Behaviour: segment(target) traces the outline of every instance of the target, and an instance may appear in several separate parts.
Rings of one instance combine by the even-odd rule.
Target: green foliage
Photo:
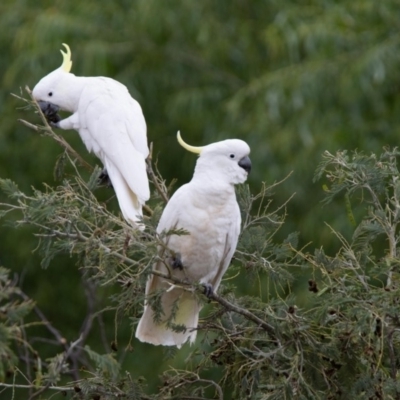
[[[95,318],[109,311],[115,314],[115,341],[117,337],[121,318],[131,318],[133,334],[142,309],[145,282],[157,257],[170,257],[169,251],[158,253],[159,246],[163,246],[160,237],[187,232],[165,232],[159,237],[155,231],[165,193],[151,203],[154,210],[144,218],[145,232],[132,231],[129,226],[96,198],[98,169],[85,180],[70,155],[64,156],[76,174],[64,178],[57,187],[45,185],[43,190],[33,189],[32,195],[27,195],[9,180],[1,180],[0,185],[13,202],[1,205],[7,218],[11,211],[21,214],[15,226],[29,225],[34,228],[45,266],[51,267],[57,254],[73,255],[82,274],[85,291],[106,287],[113,289],[103,310],[93,311],[88,317],[81,336],[61,353],[49,358],[36,374],[35,388],[44,392],[63,382],[70,367],[74,368],[76,378],[57,390],[72,391],[86,398],[97,396],[104,398],[156,399],[193,397],[202,398],[247,398],[251,399],[312,398],[397,398],[400,394],[400,385],[397,380],[400,353],[398,302],[400,287],[398,254],[400,205],[397,161],[400,155],[397,149],[385,149],[380,156],[352,152],[325,153],[316,173],[316,179],[326,178],[326,205],[341,194],[351,208],[361,219],[355,227],[351,241],[332,229],[342,248],[332,257],[321,248],[311,253],[299,246],[299,234],[294,232],[281,241],[276,236],[285,223],[287,202],[274,208],[272,194],[283,184],[262,185],[260,193],[253,196],[247,185],[240,186],[237,193],[243,216],[243,228],[233,264],[218,294],[212,294],[199,325],[199,339],[194,347],[186,350],[187,358],[183,368],[165,368],[160,375],[161,386],[149,390],[145,385],[148,376],[132,378],[111,351],[102,354],[83,344]],[[20,322],[30,307],[17,307],[10,303],[7,316],[10,323]],[[308,279],[308,296],[300,302],[301,293],[294,290],[300,277]],[[254,289],[246,295],[237,295],[237,275]],[[7,336],[1,330],[6,350],[10,340],[17,340],[16,330],[8,331]],[[168,361],[176,359],[182,350],[165,349],[164,356]],[[206,303],[201,286],[193,285],[200,301]],[[155,310],[159,309],[160,293],[150,300]],[[186,327],[171,324],[170,328],[179,331]],[[133,349],[129,340],[125,350]],[[135,348],[148,345],[134,343]],[[3,270],[3,283],[8,275]],[[36,355],[38,365],[42,357]],[[117,351],[116,340],[112,346]],[[157,182],[164,182],[158,175]]]
[[[118,363],[112,355],[112,354],[99,355],[99,354],[91,350],[89,346],[85,346],[85,351],[94,362],[97,369],[101,371],[102,375],[106,376],[114,380],[119,374],[120,365]]]
[[[32,309],[34,305],[32,301],[24,299],[18,287],[15,286],[15,282],[11,281],[9,277],[9,271],[0,266],[0,381],[4,381],[6,374],[12,374],[13,369],[18,363],[18,358],[14,348],[12,348],[12,342],[20,343],[25,341],[22,334],[25,327],[23,323],[23,319]]]

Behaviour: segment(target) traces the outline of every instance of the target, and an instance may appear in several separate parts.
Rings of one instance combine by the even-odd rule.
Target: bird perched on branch
[[[225,140],[202,147],[194,147],[184,143],[178,131],[178,141],[187,150],[199,155],[192,180],[178,189],[167,203],[158,225],[157,230],[166,245],[160,249],[160,260],[152,269],[184,282],[204,284],[206,292],[216,291],[235,251],[240,231],[241,217],[235,193],[234,185],[245,182],[251,169],[250,148],[244,141],[236,139]],[[201,305],[194,293],[185,286],[159,276],[152,274],[146,284],[146,301],[143,314],[136,330],[136,336],[139,340],[157,345],[180,346],[189,340],[191,344],[195,341]],[[187,234],[179,235],[176,230],[184,230]],[[167,233],[172,230],[172,234]]]
[[[68,45],[64,44],[67,52],[61,51],[63,58],[63,62],[61,66],[40,80],[34,88],[32,94],[51,124],[62,129],[74,129],[78,131],[88,151],[94,153],[103,163],[117,197],[121,211],[125,219],[134,226],[141,228],[142,207],[149,198],[150,194],[145,161],[149,153],[146,131],[146,123],[139,103],[131,97],[126,86],[110,78],[102,77],[79,77],[69,72],[72,66],[71,53]],[[61,120],[57,110],[62,110],[73,113],[69,117]]]

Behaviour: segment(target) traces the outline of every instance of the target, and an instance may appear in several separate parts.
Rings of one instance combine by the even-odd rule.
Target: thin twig
[[[46,328],[51,332],[56,339],[59,344],[63,346],[66,351],[68,348],[66,339],[62,336],[58,330],[52,325],[40,309],[36,306],[35,305],[34,310],[35,312],[43,323]],[[23,292],[18,290],[18,294],[25,300],[30,300],[29,296],[28,296]]]
[[[153,143],[150,143],[150,150],[149,155],[146,160],[147,168],[147,172],[158,193],[159,193],[161,197],[164,201],[167,204],[169,200],[166,188],[164,183],[162,179],[158,176],[155,173],[152,166],[152,159]]]
[[[33,384],[26,385],[22,384],[8,384],[0,382],[0,387],[9,388],[13,388],[30,389],[35,388],[35,385]],[[58,386],[50,386],[46,387],[42,386],[37,387],[40,389],[45,388],[43,389],[48,389],[62,391],[74,391],[74,387],[62,386],[64,387]]]
[[[393,340],[393,335],[395,331],[394,329],[391,329],[387,336],[388,342],[389,356],[391,368],[390,371],[390,375],[393,380],[396,381],[397,372],[396,361],[396,357],[394,349]]]
[[[231,311],[235,312],[243,316],[247,319],[250,320],[260,326],[271,335],[275,335],[275,331],[274,327],[261,319],[254,314],[245,309],[238,306],[229,302],[225,299],[218,295],[214,292],[212,292],[209,297],[210,298],[216,301],[227,309]]]

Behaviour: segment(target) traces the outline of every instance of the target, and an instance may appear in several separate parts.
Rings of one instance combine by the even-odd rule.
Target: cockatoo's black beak
[[[60,107],[52,103],[45,101],[38,101],[41,110],[45,116],[48,121],[55,123],[59,122],[62,118],[56,113],[59,111]]]
[[[250,158],[247,156],[245,157],[243,157],[238,163],[239,166],[243,168],[246,172],[250,173],[252,165],[251,162]]]

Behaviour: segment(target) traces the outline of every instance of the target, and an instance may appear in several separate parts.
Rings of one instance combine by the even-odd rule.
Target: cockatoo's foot
[[[106,169],[103,169],[100,174],[98,180],[99,180],[99,184],[107,186],[112,188],[113,186]]]
[[[203,283],[204,289],[204,294],[209,298],[213,293],[213,286],[211,284],[207,283],[205,283],[204,285]]]
[[[61,121],[61,117],[58,114],[60,107],[52,103],[44,101],[38,101],[41,110],[45,116],[50,125],[54,127],[59,127],[59,121]]]
[[[48,121],[50,125],[51,126],[56,128],[60,128],[60,126],[59,122],[56,122]]]
[[[174,269],[176,269],[183,270],[183,266],[181,258],[181,254],[180,253],[176,253],[170,258],[169,262],[170,266]]]

